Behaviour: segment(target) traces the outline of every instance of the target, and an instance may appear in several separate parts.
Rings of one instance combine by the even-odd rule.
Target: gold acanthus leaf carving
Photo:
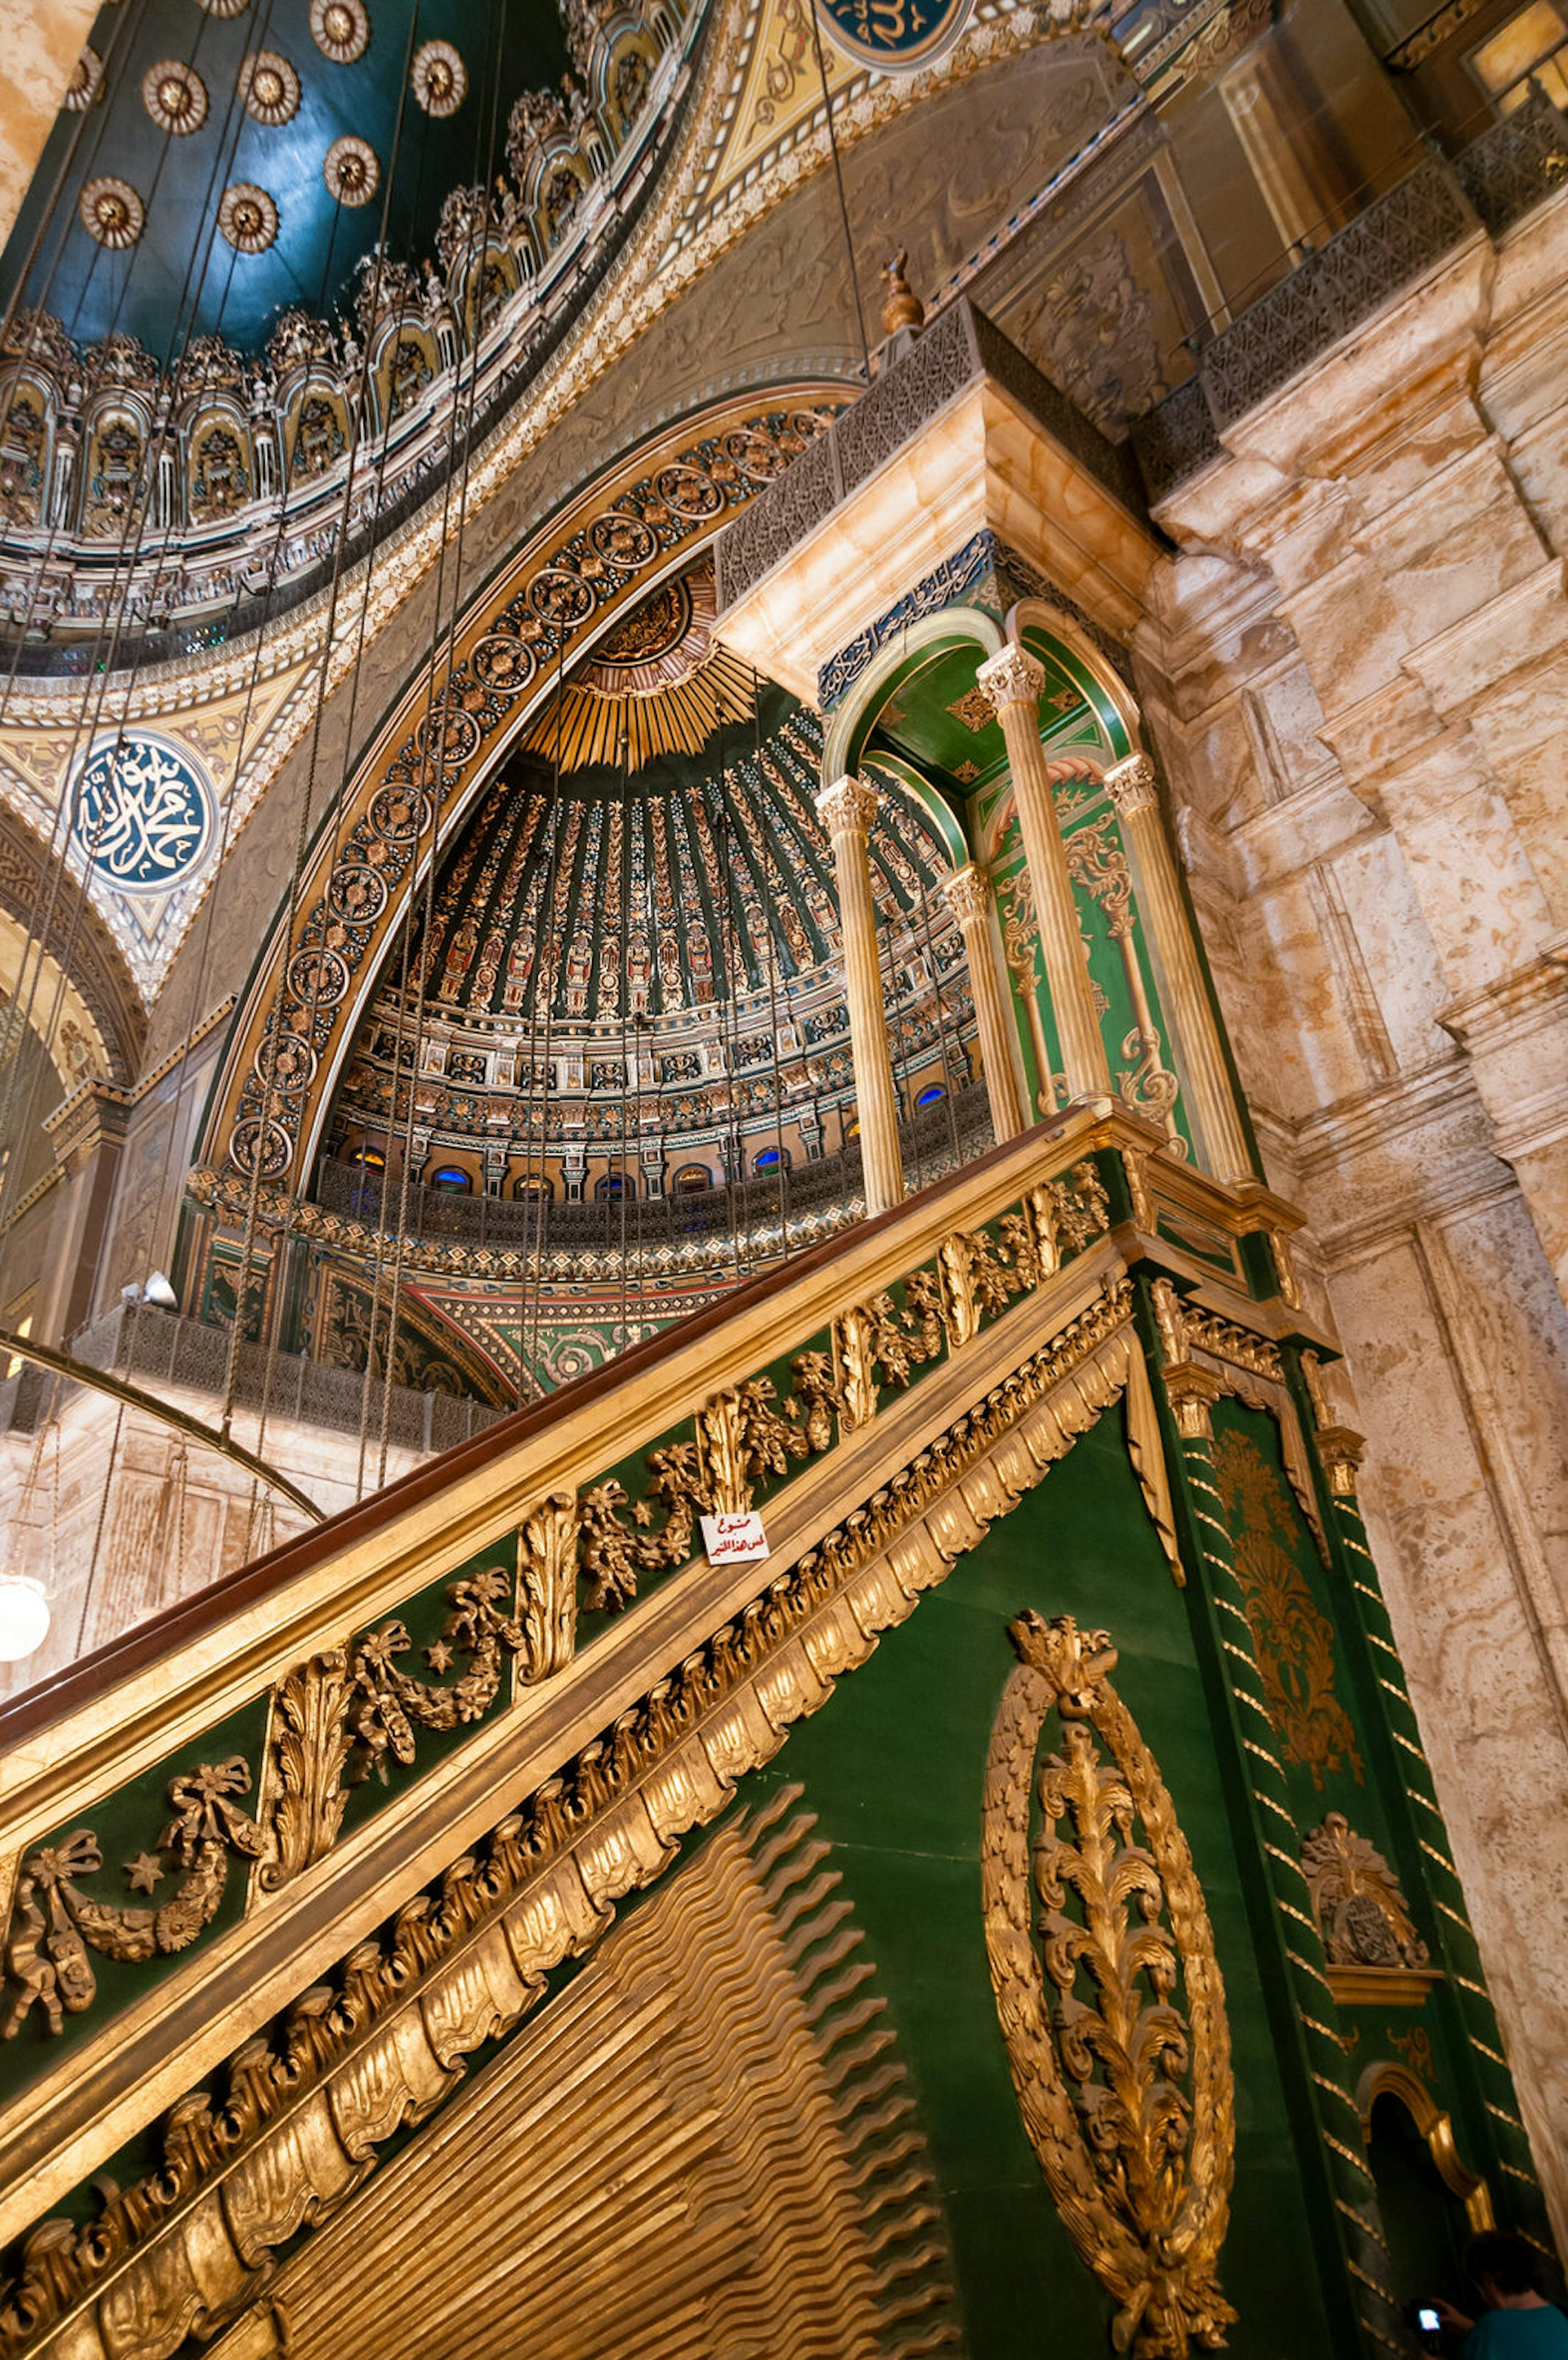
[[[344,1651],[320,1653],[280,1682],[273,1694],[268,1784],[271,1808],[263,1811],[268,1852],[258,1871],[257,1883],[264,1893],[277,1890],[330,1850],[341,1828],[347,1799],[343,1782],[352,1741],[347,1722],[354,1695]]]
[[[82,1890],[82,1881],[103,1868],[102,1848],[94,1832],[85,1829],[25,1857],[5,1945],[5,2009],[0,2020],[0,2037],[14,2038],[35,2007],[41,2008],[49,2034],[62,2033],[65,2015],[84,2012],[97,1996],[91,1954],[133,1964],[186,1950],[213,1920],[224,1898],[232,1858],[255,1859],[263,1851],[263,1830],[236,1803],[251,1787],[251,1770],[241,1756],[214,1765],[204,1764],[170,1780],[168,1792],[173,1816],[159,1836],[155,1852],[139,1853],[125,1871],[134,1888],[151,1893],[167,1872],[163,1858],[171,1858],[182,1880],[170,1899],[157,1907],[124,1907]]]
[[[1056,2204],[1080,2254],[1118,2306],[1111,2340],[1136,2360],[1181,2360],[1192,2346],[1219,2348],[1235,2314],[1216,2282],[1234,2169],[1234,2093],[1223,1985],[1201,1889],[1158,1767],[1109,1679],[1118,1657],[1108,1635],[1026,1612],[1008,1628],[1020,1664],[1008,1679],[992,1732],[986,1770],[982,1859],[986,1941],[995,1999],[1024,2121]],[[1036,1771],[1044,1727],[1055,1710],[1062,1743]],[[1043,1904],[1036,1940],[1031,1893]]]
[[[525,1683],[533,1684],[569,1664],[575,1651],[579,1516],[575,1493],[561,1492],[551,1495],[523,1521],[520,1535],[519,1569],[521,1676]]]

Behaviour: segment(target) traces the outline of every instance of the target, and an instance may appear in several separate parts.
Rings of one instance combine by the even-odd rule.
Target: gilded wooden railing
[[[0,2309],[0,2353],[111,2354],[127,2305],[148,2354],[243,2305],[268,2255],[346,2188],[382,2139],[435,2103],[466,2054],[520,2020],[551,1967],[595,1939],[620,1896],[650,1880],[916,1600],[1105,1407],[1123,1403],[1132,1461],[1177,1579],[1183,1576],[1131,1274],[1150,1260],[1214,1321],[1241,1311],[1253,1336],[1314,1339],[1296,1301],[1285,1238],[1295,1218],[1260,1186],[1228,1190],[1170,1159],[1164,1136],[1103,1100],[1034,1131],[881,1219],[784,1268],[130,1635],[0,1713],[0,1904],[7,1919],[0,2035],[0,2241],[32,2234]],[[756,1508],[764,1515],[770,1559],[724,1568],[703,1555],[698,1517]],[[105,2169],[115,2183],[95,2220],[49,2216]]]

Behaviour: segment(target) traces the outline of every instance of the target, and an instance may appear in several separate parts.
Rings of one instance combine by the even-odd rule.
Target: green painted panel
[[[519,1542],[514,1532],[480,1551],[422,1589],[372,1628],[378,1634],[400,1623],[411,1644],[393,1657],[399,1669],[432,1691],[451,1691],[474,1670],[473,1659],[448,1629],[453,1616],[451,1591],[460,1580],[492,1572],[505,1584],[495,1599],[498,1612],[510,1616],[515,1612]],[[472,1717],[445,1730],[417,1727],[413,1732],[411,1761],[400,1761],[390,1747],[369,1755],[362,1747],[349,1754],[347,1800],[343,1825],[345,1835],[395,1800],[510,1701],[513,1682],[510,1656],[502,1655],[499,1680],[491,1701]],[[372,1634],[361,1630],[349,1641],[349,1658]]]
[[[989,1981],[981,1912],[981,1794],[990,1731],[1013,1658],[1004,1626],[1025,1605],[1112,1629],[1123,1651],[1115,1683],[1157,1758],[1195,1854],[1225,1979],[1237,2096],[1236,2179],[1221,2282],[1242,2315],[1228,2347],[1245,2360],[1327,2360],[1330,2347],[1282,2087],[1240,1887],[1236,1841],[1188,1622],[1197,1594],[1177,1590],[1143,1508],[1112,1413],[970,1554],[813,1720],[798,1727],[763,1778],[801,1781],[865,1935],[916,2093],[948,2212],[972,2360],[1101,2360],[1112,2310],[1060,2225],[1020,2119]]]
[[[1294,1813],[1303,1833],[1335,1808],[1389,1857],[1392,1835],[1354,1721],[1357,1699],[1336,1617],[1333,1583],[1288,1479],[1275,1419],[1224,1398],[1213,1409],[1215,1481],[1223,1507]]]
[[[85,1817],[60,1825],[26,1853],[7,1938],[8,1965],[16,1972],[27,1929],[22,1880],[32,1878],[39,1959],[59,1965],[56,2006],[63,2002],[61,2029],[51,2034],[46,1995],[19,2017],[16,1984],[7,1983],[4,2041],[0,2041],[0,2092],[7,2096],[25,2087],[101,2031],[112,2016],[138,2001],[181,1964],[191,1949],[236,1922],[243,1914],[250,1864],[244,1852],[228,1849],[221,1864],[221,1894],[207,1921],[178,1950],[161,1947],[174,1931],[167,1919],[159,1936],[151,1922],[191,1881],[191,1863],[162,1841],[181,1816],[182,1799],[170,1793],[171,1783],[214,1770],[238,1825],[255,1819],[265,1735],[266,1700],[260,1698],[191,1742],[179,1753],[93,1804]],[[87,1905],[136,1914],[143,1921],[138,1948],[151,1955],[115,1958],[78,1943],[64,1901],[50,1896],[57,1873]],[[223,1800],[207,1812],[207,1824],[221,1834],[225,1817]],[[78,1950],[77,1963],[62,1953]]]

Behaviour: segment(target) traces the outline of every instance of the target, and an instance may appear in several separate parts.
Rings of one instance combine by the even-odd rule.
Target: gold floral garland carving
[[[1219,2348],[1234,2316],[1215,2278],[1234,2171],[1234,2092],[1223,1985],[1201,1890],[1168,1793],[1133,1719],[1109,1683],[1118,1657],[1108,1635],[1026,1612],[1008,1627],[1020,1663],[1008,1680],[992,1732],[985,1778],[982,1858],[985,1932],[992,1985],[1022,2114],[1052,2196],[1079,2253],[1118,2305],[1111,2341],[1137,2360],[1182,2360],[1191,2346]],[[1043,1727],[1054,1709],[1060,1720],[1062,1748],[1036,1767]]]

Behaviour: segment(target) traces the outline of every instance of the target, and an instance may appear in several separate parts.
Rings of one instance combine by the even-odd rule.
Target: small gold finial
[[[905,328],[917,333],[925,323],[925,306],[910,287],[906,275],[907,253],[901,250],[883,265],[882,273],[885,290],[881,317],[883,333],[890,337]]]

